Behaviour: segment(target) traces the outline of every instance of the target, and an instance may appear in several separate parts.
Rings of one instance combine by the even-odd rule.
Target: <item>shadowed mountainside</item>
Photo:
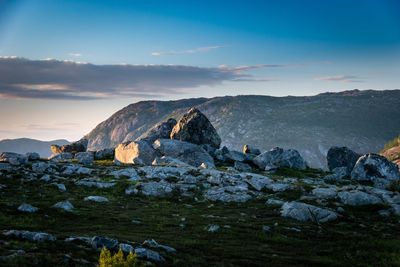
[[[100,124],[86,136],[89,140],[89,149],[94,150],[109,147],[113,147],[122,142],[133,140],[146,131],[155,124],[171,117],[178,119],[190,107],[196,106],[208,117],[222,138],[222,144],[232,149],[240,149],[245,144],[251,144],[265,151],[276,146],[297,149],[313,167],[326,167],[326,153],[330,146],[346,146],[360,153],[378,152],[385,142],[400,132],[400,90],[376,91],[371,90],[365,91],[353,90],[336,93],[325,93],[314,96],[304,97],[277,97],[252,95],[244,96],[186,99],[174,101],[144,101],[129,105],[122,109]]]

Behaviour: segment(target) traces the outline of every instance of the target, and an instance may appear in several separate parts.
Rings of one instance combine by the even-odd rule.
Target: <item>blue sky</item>
[[[13,117],[1,115],[0,120],[0,138],[25,136],[43,139],[62,138],[77,139],[114,112],[130,103],[146,99],[175,99],[191,97],[210,97],[220,95],[259,94],[280,96],[289,95],[311,95],[327,91],[338,91],[352,89],[398,89],[400,69],[400,1],[388,0],[266,1],[134,1],[14,0],[0,0],[0,114],[13,110]]]

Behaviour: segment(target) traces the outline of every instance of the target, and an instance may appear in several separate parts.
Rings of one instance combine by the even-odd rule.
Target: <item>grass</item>
[[[265,199],[258,199],[245,203],[213,203],[201,200],[197,202],[182,198],[160,199],[135,196],[124,196],[124,190],[130,183],[122,178],[114,188],[100,189],[75,186],[73,181],[64,181],[68,192],[61,192],[54,186],[38,182],[24,182],[19,179],[0,177],[0,183],[8,186],[0,192],[0,230],[9,229],[18,229],[49,232],[56,235],[60,241],[54,243],[31,243],[23,241],[4,239],[6,244],[0,247],[0,256],[10,250],[22,248],[27,252],[25,256],[12,259],[8,264],[16,266],[60,266],[67,260],[65,254],[69,254],[72,258],[97,263],[100,252],[61,241],[66,237],[102,235],[116,238],[121,241],[131,241],[140,243],[147,239],[153,238],[162,244],[170,245],[178,250],[176,255],[163,255],[171,266],[400,266],[400,225],[397,218],[383,218],[367,209],[349,209],[347,216],[337,222],[324,224],[323,227],[310,223],[304,223],[282,218],[278,209],[265,205]],[[67,199],[77,208],[71,213],[59,211],[51,208],[52,204]],[[16,208],[24,201],[40,208],[39,212],[32,214],[19,213]],[[89,195],[101,195],[109,198],[110,203],[93,203],[82,200]],[[296,190],[276,194],[285,199],[296,199],[301,193]],[[222,227],[219,232],[211,233],[206,230],[210,224],[217,224]],[[265,224],[272,228],[271,233],[263,233],[262,228]],[[132,223],[132,219],[138,219],[143,223],[138,225]],[[305,170],[302,174],[309,176],[310,170]],[[297,227],[301,232],[290,230]],[[231,228],[223,228],[227,224]]]

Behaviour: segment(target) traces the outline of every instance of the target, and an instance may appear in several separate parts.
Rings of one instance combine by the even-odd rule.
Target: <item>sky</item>
[[[254,94],[278,96],[294,95],[299,96],[355,89],[400,89],[400,1],[394,0],[301,0],[228,1],[154,0],[138,1],[98,0],[0,0],[0,139],[26,137],[44,140],[62,139],[77,140],[111,115],[128,104],[144,100],[166,100],[196,97]]]

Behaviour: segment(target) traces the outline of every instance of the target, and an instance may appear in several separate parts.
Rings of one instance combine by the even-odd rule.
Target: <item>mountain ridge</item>
[[[387,90],[383,91],[367,90],[350,90],[336,93],[332,92],[323,93],[313,96],[291,96],[281,97],[250,95],[229,96],[209,98],[194,98],[166,101],[142,101],[128,105],[98,125],[85,137],[89,139],[89,149],[95,150],[110,147],[115,147],[118,143],[134,140],[154,125],[171,117],[177,119],[190,108],[195,106],[208,117],[221,137],[223,142],[228,148],[240,150],[244,144],[250,144],[265,150],[278,146],[297,149],[313,167],[326,168],[325,158],[327,150],[333,145],[346,146],[360,153],[377,152],[381,149],[385,142],[400,131],[400,111],[397,106],[400,101],[400,90]]]

